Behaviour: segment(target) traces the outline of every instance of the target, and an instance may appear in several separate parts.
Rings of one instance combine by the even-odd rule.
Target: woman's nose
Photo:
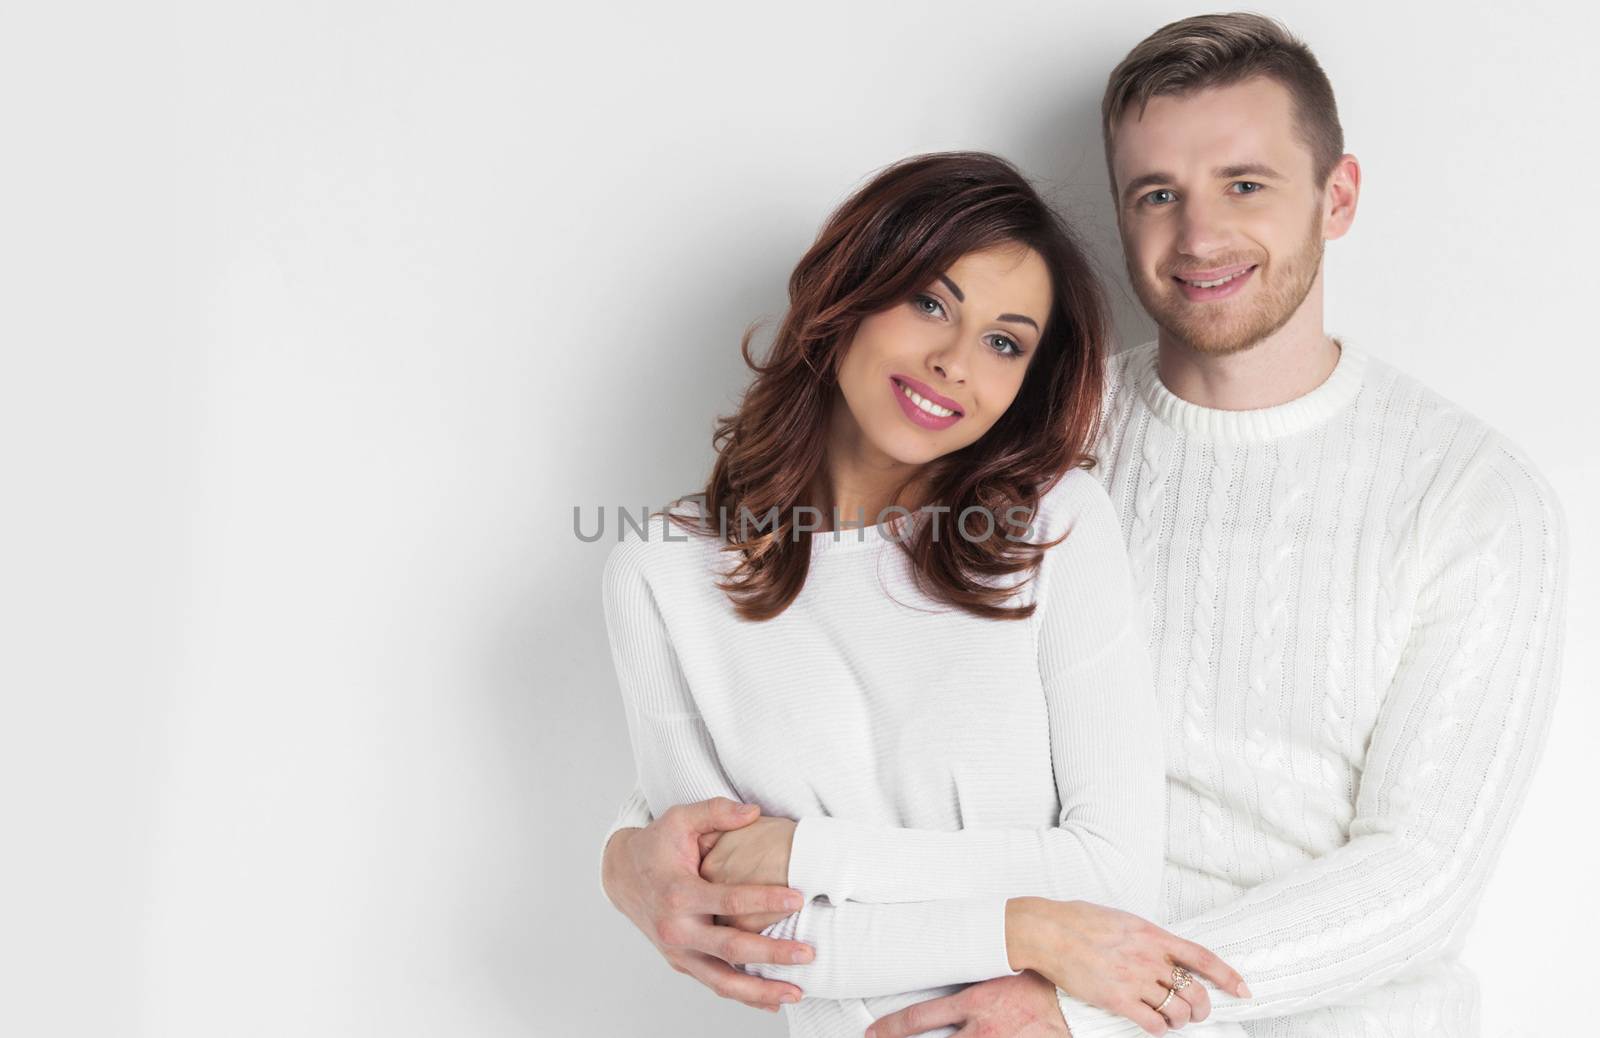
[[[943,378],[951,382],[960,382],[964,379],[965,363],[962,346],[958,343],[953,343],[933,354],[929,367]]]

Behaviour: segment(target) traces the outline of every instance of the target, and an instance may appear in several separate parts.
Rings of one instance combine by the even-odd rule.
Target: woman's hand
[[[700,841],[702,856],[700,876],[709,882],[722,885],[762,885],[785,886],[796,823],[786,818],[764,816],[744,828],[705,834]],[[734,916],[716,916],[717,923],[757,933],[785,917],[785,912]]]
[[[1180,938],[1131,913],[1081,901],[1058,902],[1040,898],[1011,898],[1006,907],[1007,948],[1013,969],[1034,969],[1071,995],[1135,1022],[1155,1036],[1209,1016],[1210,1002],[1204,985],[1193,981],[1167,997],[1175,985],[1175,966],[1211,980],[1217,987],[1244,999],[1251,996],[1240,975],[1207,948]]]

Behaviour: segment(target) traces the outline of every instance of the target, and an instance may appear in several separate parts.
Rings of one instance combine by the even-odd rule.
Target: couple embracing
[[[1161,1034],[1176,1029],[1251,1036],[1477,1035],[1477,983],[1456,955],[1543,747],[1563,647],[1566,536],[1559,502],[1519,449],[1485,424],[1323,326],[1322,250],[1354,221],[1362,172],[1344,144],[1331,85],[1309,50],[1271,19],[1232,13],[1183,19],[1145,38],[1110,74],[1101,111],[1111,193],[1131,284],[1159,329],[1157,341],[1110,356],[1104,294],[1077,238],[1016,168],[985,153],[919,155],[884,169],[834,212],[789,279],[789,308],[761,360],[735,414],[718,420],[710,478],[611,549],[603,572],[605,615],[638,771],[638,785],[606,838],[604,890],[678,970],[751,1007],[783,1010],[795,1038]]]

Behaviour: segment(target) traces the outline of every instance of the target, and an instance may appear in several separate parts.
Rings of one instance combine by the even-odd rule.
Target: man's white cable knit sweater
[[[1046,541],[1068,532],[1011,600],[1037,605],[1028,620],[983,619],[924,596],[890,526],[811,536],[810,569],[803,589],[786,611],[767,622],[742,621],[714,581],[732,567],[717,543],[653,519],[644,538],[631,535],[612,549],[603,576],[605,613],[644,797],[655,810],[720,795],[760,805],[766,814],[798,818],[788,881],[810,898],[805,908],[767,931],[814,944],[817,958],[803,967],[751,966],[750,971],[794,981],[807,997],[787,1010],[793,1036],[860,1035],[875,1018],[968,981],[1011,974],[1005,942],[1005,903],[1011,895],[1082,898],[1149,914],[1157,909],[1162,861],[1162,769],[1148,647],[1116,516],[1101,483],[1082,469],[1069,472],[1043,497],[1030,539]],[[957,537],[946,516],[939,535]]]
[[[1253,1036],[1478,1035],[1478,985],[1456,956],[1546,739],[1564,639],[1566,535],[1561,510],[1546,482],[1506,438],[1377,359],[1345,345],[1333,374],[1313,392],[1281,406],[1239,413],[1202,408],[1175,397],[1158,380],[1154,343],[1114,359],[1097,469],[1119,514],[1152,647],[1169,801],[1162,918],[1167,928],[1213,949],[1243,973],[1254,997],[1239,1000],[1212,989],[1213,1017],[1185,1032],[1244,1032]],[[1134,1024],[1062,996],[1062,1008],[1075,1036],[1143,1034]],[[617,826],[645,824],[649,809],[635,797],[624,805]]]

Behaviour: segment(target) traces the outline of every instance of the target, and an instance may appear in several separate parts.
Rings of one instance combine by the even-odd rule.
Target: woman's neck
[[[921,482],[917,477],[922,466],[899,461],[884,454],[863,437],[843,400],[836,400],[823,465],[811,495],[823,513],[823,527],[828,531],[875,525],[897,513],[883,514],[888,508],[899,507],[914,511],[920,503]]]
[[[892,483],[873,482],[861,480],[858,473],[847,472],[836,475],[831,472],[820,474],[814,498],[823,512],[822,530],[829,531],[875,525],[900,513],[887,511],[892,508],[903,508],[912,513],[918,508],[914,481],[897,498],[894,492],[905,479],[904,474]]]

